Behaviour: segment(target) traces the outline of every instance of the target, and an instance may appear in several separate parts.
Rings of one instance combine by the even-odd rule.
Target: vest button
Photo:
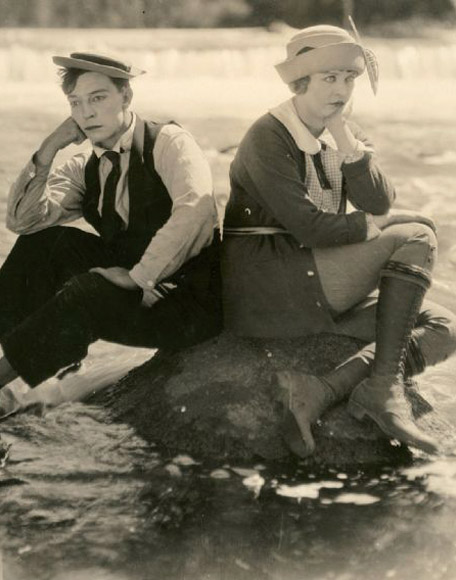
[[[315,272],[311,270],[307,271],[308,278],[309,277],[313,277],[315,274]]]

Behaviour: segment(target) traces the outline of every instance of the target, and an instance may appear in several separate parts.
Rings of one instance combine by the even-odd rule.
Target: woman
[[[455,349],[455,318],[445,309],[422,301],[430,285],[437,244],[432,221],[412,212],[388,213],[396,194],[391,183],[378,166],[371,145],[359,129],[346,120],[356,79],[367,67],[372,86],[376,88],[376,58],[344,29],[323,25],[306,28],[294,36],[287,45],[287,59],[275,67],[294,96],[257,120],[245,135],[230,169],[231,195],[227,209],[223,258],[224,300],[226,327],[239,335],[263,337],[293,337],[322,332],[331,332],[357,337],[371,344],[323,378],[290,371],[277,375],[292,417],[300,428],[301,439],[288,441],[293,450],[304,457],[314,450],[310,427],[328,407],[350,394],[349,411],[355,418],[371,417],[386,435],[431,453],[437,452],[437,443],[414,425],[404,395],[404,373],[414,374],[448,357]],[[370,295],[378,288],[378,299]],[[348,202],[355,211],[347,212]]]

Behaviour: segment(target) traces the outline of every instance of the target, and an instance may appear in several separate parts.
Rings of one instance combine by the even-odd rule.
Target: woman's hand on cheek
[[[353,109],[353,100],[351,97],[348,102],[344,106],[340,107],[334,111],[334,113],[327,117],[325,121],[325,125],[328,130],[333,134],[338,131],[342,130],[345,124],[347,119],[351,116]]]
[[[357,140],[346,121],[347,114],[351,113],[351,106],[350,101],[344,106],[339,109],[335,114],[330,116],[325,123],[326,127],[336,142],[337,148],[340,152],[346,155],[351,155],[355,153],[359,146]]]

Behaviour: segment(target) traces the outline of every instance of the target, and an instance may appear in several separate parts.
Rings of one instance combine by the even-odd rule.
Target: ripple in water
[[[10,460],[0,474],[2,513],[1,540],[5,573],[11,580],[82,580],[197,579],[236,580],[242,578],[296,580],[305,572],[308,580],[365,578],[368,569],[372,578],[437,579],[454,566],[454,521],[456,464],[451,458],[418,463],[404,470],[381,469],[375,472],[310,472],[299,463],[272,467],[267,465],[203,464],[186,455],[167,457],[137,437],[127,425],[112,423],[106,411],[74,402],[49,411],[44,416],[20,415],[3,424],[2,438],[12,445]]]

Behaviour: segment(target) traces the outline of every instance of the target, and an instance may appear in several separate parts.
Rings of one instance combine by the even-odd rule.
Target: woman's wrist
[[[389,223],[390,222],[390,218],[389,214],[376,215],[368,214],[372,217],[370,218],[369,218],[375,226],[381,230],[385,228]]]
[[[358,151],[359,145],[358,141],[343,118],[339,118],[327,124],[327,128],[333,137],[339,152],[344,155],[353,155]]]
[[[361,145],[360,140],[359,142],[357,139],[355,148],[352,153],[348,154],[345,154],[343,161],[343,163],[348,164],[354,163],[360,160],[364,157],[365,152]]]
[[[381,228],[374,218],[373,214],[367,213],[366,214],[366,222],[367,228],[366,237],[366,241],[369,241],[376,238],[380,235],[381,231]]]

